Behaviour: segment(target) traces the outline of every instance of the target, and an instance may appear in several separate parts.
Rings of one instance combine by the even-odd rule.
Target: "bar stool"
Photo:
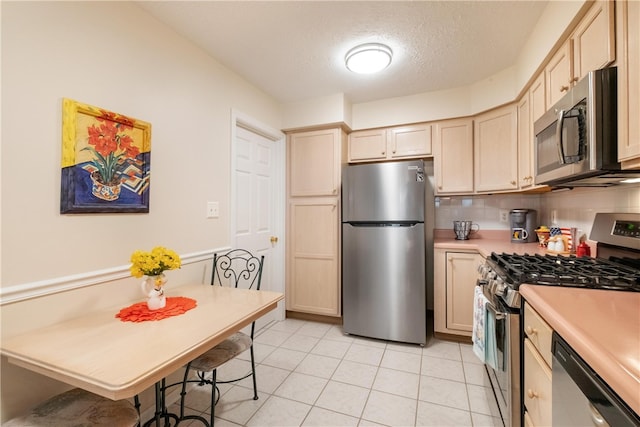
[[[136,397],[136,406],[127,400],[114,401],[77,388],[60,394],[53,397],[35,407],[28,413],[3,423],[3,427],[16,427],[20,426],[41,427],[87,426],[124,427],[134,427],[139,425],[139,405]]]

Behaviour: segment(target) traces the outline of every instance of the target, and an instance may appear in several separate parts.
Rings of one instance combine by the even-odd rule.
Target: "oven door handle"
[[[493,313],[497,322],[499,320],[504,320],[507,316],[509,314],[501,311],[499,311],[491,304],[487,304],[486,307],[493,312]]]

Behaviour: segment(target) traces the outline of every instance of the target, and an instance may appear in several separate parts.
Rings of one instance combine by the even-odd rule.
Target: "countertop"
[[[640,293],[534,285],[521,285],[519,291],[525,299],[549,324],[588,364],[636,413],[640,415]]]
[[[502,253],[531,254],[529,255],[538,254],[544,255],[546,252],[545,248],[539,246],[538,242],[532,243],[511,243],[510,238],[510,232],[507,230],[481,230],[480,232],[472,234],[468,240],[456,240],[453,230],[436,230],[434,234],[434,249],[441,249],[466,250],[474,250],[479,252],[485,258],[491,255],[492,252]]]

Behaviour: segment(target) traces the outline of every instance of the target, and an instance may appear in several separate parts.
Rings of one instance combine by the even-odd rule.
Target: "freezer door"
[[[413,161],[392,162],[373,164],[362,164],[346,166],[343,171],[342,192],[343,211],[342,222],[407,221],[424,222],[425,184],[424,164],[422,160],[411,160]]]
[[[343,328],[346,333],[381,339],[422,344],[426,344],[426,300],[424,223],[400,226],[396,225],[362,226],[343,223]]]

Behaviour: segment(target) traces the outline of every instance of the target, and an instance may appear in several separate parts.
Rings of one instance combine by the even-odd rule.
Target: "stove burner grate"
[[[534,255],[503,254],[492,253],[491,259],[505,275],[507,280],[516,290],[521,283],[562,286],[569,286],[615,290],[640,291],[640,269],[600,258],[580,258],[573,256]]]

